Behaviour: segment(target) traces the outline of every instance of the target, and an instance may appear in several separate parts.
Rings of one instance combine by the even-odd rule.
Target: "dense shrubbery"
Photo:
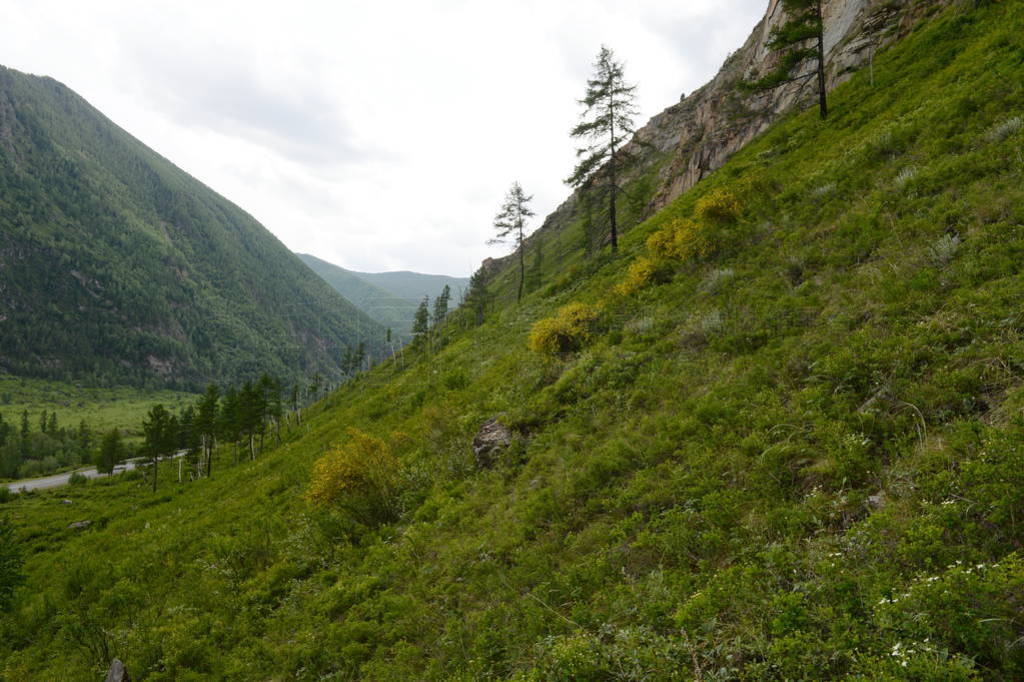
[[[24,578],[22,571],[23,558],[21,554],[20,544],[15,535],[15,529],[6,517],[0,516],[0,613],[6,611],[12,600],[15,589],[23,582]]]

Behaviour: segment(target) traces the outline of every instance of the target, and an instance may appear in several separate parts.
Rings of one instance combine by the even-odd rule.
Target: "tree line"
[[[159,403],[151,408],[142,423],[143,439],[139,452],[148,462],[147,473],[155,492],[158,484],[158,465],[161,460],[172,457],[180,457],[178,481],[213,477],[217,444],[229,446],[236,464],[243,459],[255,460],[263,450],[268,437],[281,442],[282,427],[289,423],[301,425],[302,409],[307,403],[319,399],[327,388],[320,374],[313,375],[307,387],[296,383],[286,388],[279,379],[264,374],[257,381],[246,381],[241,387],[230,387],[223,391],[217,384],[210,384],[195,404],[186,406],[176,415]]]
[[[0,478],[27,478],[44,475],[68,466],[75,466],[91,462],[94,458],[97,439],[94,431],[84,419],[75,428],[61,425],[56,411],[42,410],[35,418],[25,409],[15,422],[8,421],[0,413]]]

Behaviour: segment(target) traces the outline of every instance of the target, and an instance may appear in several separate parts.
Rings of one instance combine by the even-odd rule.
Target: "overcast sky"
[[[468,276],[485,256],[505,254],[503,247],[485,246],[493,218],[512,180],[534,195],[535,226],[569,194],[563,182],[575,163],[574,144],[567,135],[581,111],[577,103],[602,42],[626,63],[626,77],[637,84],[642,123],[712,77],[728,53],[741,45],[766,8],[768,0],[409,0],[261,1],[195,0],[0,0],[0,64],[26,72],[51,76],[71,87],[131,134],[256,217],[293,251],[310,253],[348,268],[369,271],[405,269]]]

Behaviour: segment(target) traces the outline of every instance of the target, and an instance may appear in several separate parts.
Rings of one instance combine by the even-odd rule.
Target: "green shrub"
[[[6,518],[0,517],[0,613],[6,610],[12,601],[15,589],[25,580],[22,571],[23,558],[20,544],[15,536],[14,528]]]

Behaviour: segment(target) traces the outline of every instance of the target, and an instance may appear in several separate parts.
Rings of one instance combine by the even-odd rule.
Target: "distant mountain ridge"
[[[457,302],[463,290],[468,286],[469,278],[440,275],[425,274],[408,271],[396,271],[392,272],[371,273],[352,272],[357,276],[366,281],[390,292],[402,298],[420,303],[424,296],[428,296],[432,299],[440,293],[445,285],[450,286],[453,302]]]
[[[468,278],[425,274],[406,271],[371,273],[351,271],[308,254],[297,254],[299,258],[338,292],[383,326],[390,328],[402,341],[411,338],[412,321],[419,303],[427,296],[432,300],[441,293],[446,284],[451,290],[450,308],[455,308],[459,303],[462,292],[468,284]]]
[[[337,378],[343,353],[362,339],[377,358],[383,351],[384,330],[315,275],[252,217],[143,145],[61,83],[0,67],[0,339],[0,371],[59,379],[194,387],[211,380],[234,381],[266,371],[284,377],[315,373]]]

